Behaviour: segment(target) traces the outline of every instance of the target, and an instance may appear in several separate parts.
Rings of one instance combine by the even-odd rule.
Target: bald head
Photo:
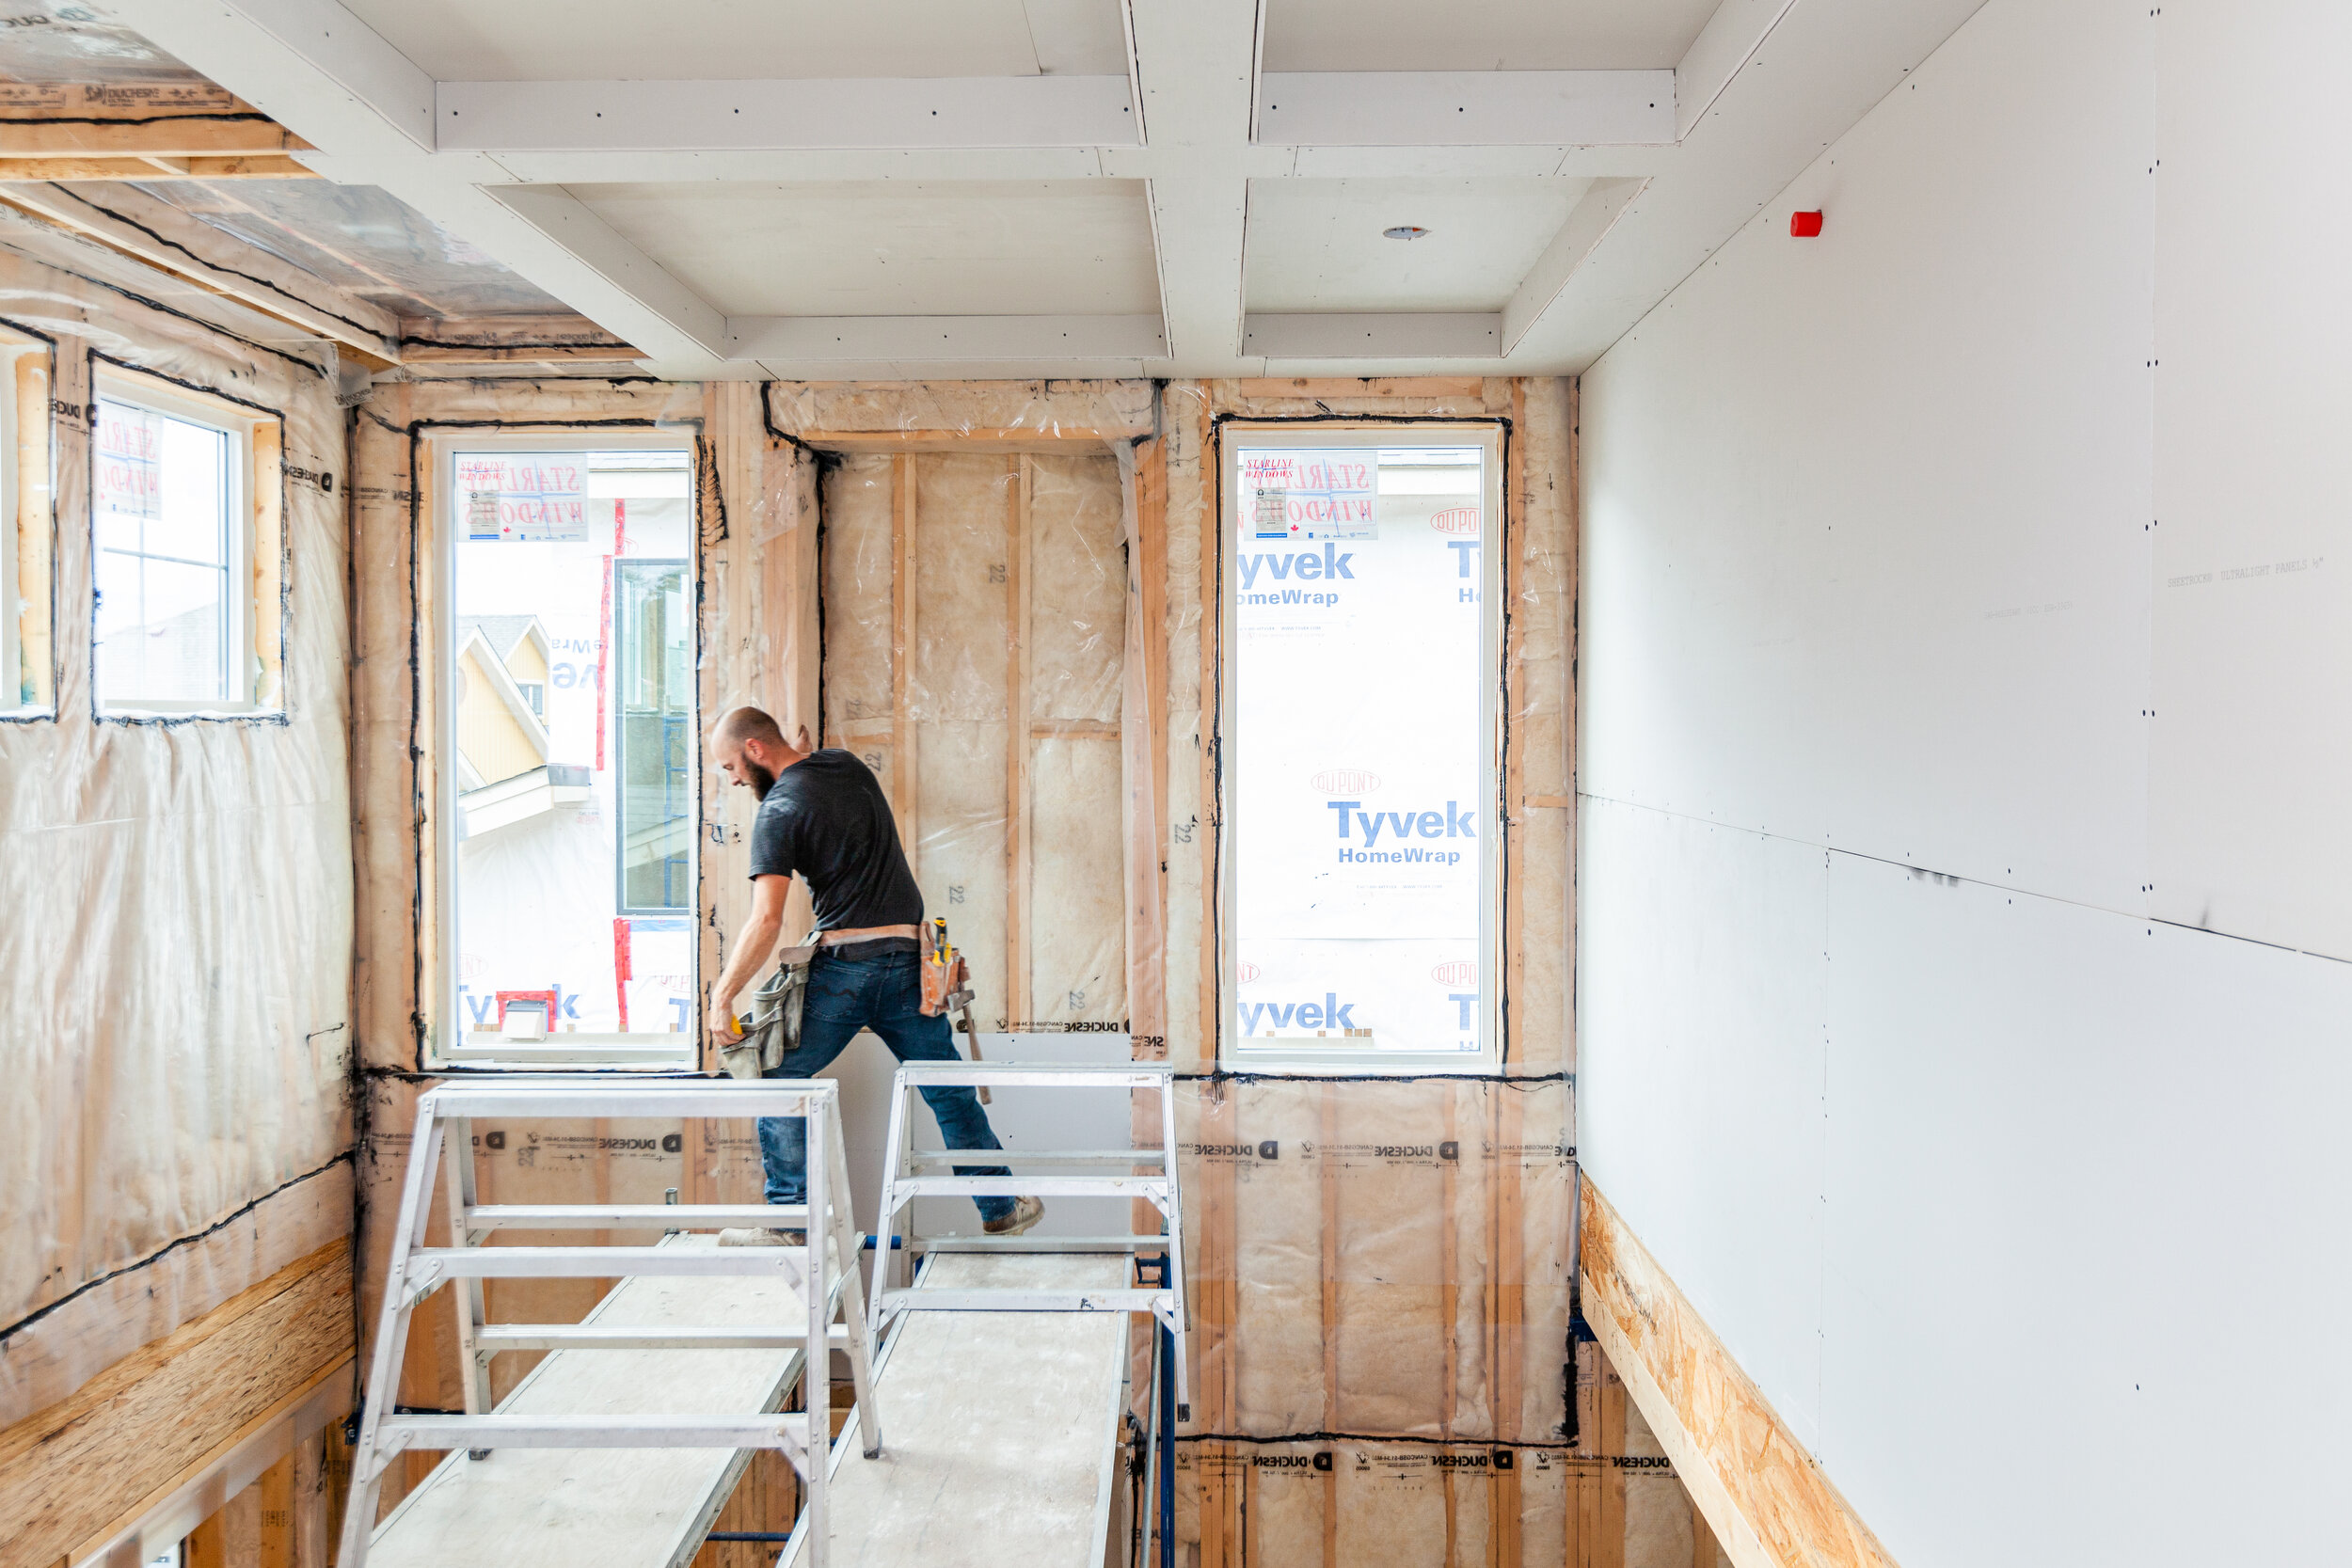
[[[776,721],[763,709],[744,704],[730,709],[722,716],[712,733],[712,746],[732,748],[753,739],[779,746],[784,744],[785,738]]]
[[[799,748],[787,738],[773,717],[756,706],[739,705],[725,712],[711,731],[708,745],[712,759],[737,784],[751,787],[763,797],[778,774],[806,756],[806,731],[801,732]]]

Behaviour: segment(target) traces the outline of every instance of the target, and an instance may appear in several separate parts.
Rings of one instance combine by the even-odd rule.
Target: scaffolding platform
[[[832,1561],[846,1568],[933,1568],[946,1561],[985,1568],[1101,1568],[1115,1546],[1123,1557],[1126,1524],[1120,1441],[1130,1317],[1111,1312],[910,1312],[889,1343],[877,1372],[893,1425],[887,1449],[869,1461],[847,1436],[833,1449]],[[370,1568],[444,1568],[475,1561],[516,1568],[685,1568],[748,1465],[749,1450],[675,1448],[615,1449],[502,1449],[479,1461],[454,1450],[389,1516],[374,1537]],[[683,1409],[710,1413],[775,1411],[800,1377],[802,1350],[744,1348],[554,1351],[498,1407],[502,1416],[644,1416]],[[580,1325],[609,1332],[641,1325],[658,1334],[678,1323],[790,1322],[806,1315],[796,1291],[778,1277],[643,1277],[622,1281]],[[1115,1291],[1127,1283],[1131,1263],[1123,1254],[935,1255],[917,1288]],[[709,1245],[710,1236],[679,1236],[670,1245]],[[805,1559],[795,1542],[787,1568]]]
[[[590,1561],[612,1568],[685,1568],[750,1462],[750,1449],[697,1448],[574,1449],[501,1449],[477,1461],[453,1450],[392,1511],[374,1536],[369,1568],[443,1568],[478,1563],[518,1568],[572,1568]],[[679,1411],[753,1415],[778,1410],[800,1377],[803,1349],[786,1348],[556,1350],[533,1368],[498,1407],[501,1416],[649,1416]],[[680,1324],[789,1324],[808,1316],[797,1289],[780,1275],[725,1277],[639,1276],[620,1281],[579,1326],[612,1333],[641,1326],[660,1336]],[[668,1246],[713,1246],[715,1236],[670,1237]]]
[[[1128,1311],[914,1311],[906,1312],[880,1357],[876,1382],[892,1424],[882,1453],[868,1460],[853,1441],[837,1442],[833,1452],[831,1564],[844,1568],[1093,1568],[1126,1560],[1128,1517],[1120,1420],[1125,1404],[1131,1320]],[[1118,1291],[1129,1284],[1134,1260],[1122,1253],[933,1253],[914,1291]],[[798,1541],[779,1568],[803,1568]]]

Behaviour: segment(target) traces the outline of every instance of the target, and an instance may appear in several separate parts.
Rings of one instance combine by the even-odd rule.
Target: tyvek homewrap
[[[1235,686],[1224,732],[1231,783],[1237,1049],[1297,1044],[1476,1053],[1485,1030],[1479,961],[1491,792],[1486,782],[1494,748],[1484,733],[1483,483],[1479,449],[1406,447],[1417,432],[1398,431],[1398,449],[1283,449],[1250,432],[1232,438],[1241,499],[1229,522]],[[1323,500],[1270,537],[1250,495],[1265,475],[1324,481]],[[1346,472],[1362,494],[1330,487],[1334,471]]]

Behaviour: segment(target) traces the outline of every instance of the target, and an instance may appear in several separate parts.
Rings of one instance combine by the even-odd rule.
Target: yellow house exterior
[[[458,677],[457,738],[467,789],[493,784],[548,765],[547,734],[523,689],[528,685],[543,694],[549,671],[545,646],[533,617],[480,617],[461,626],[462,639],[456,664]]]

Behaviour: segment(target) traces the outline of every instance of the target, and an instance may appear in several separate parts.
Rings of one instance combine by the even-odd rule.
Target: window
[[[619,720],[617,772],[619,904],[624,914],[686,912],[691,907],[692,698],[690,617],[686,562],[616,560],[614,599],[618,606],[615,676]]]
[[[165,393],[142,382],[105,377],[99,381],[92,445],[92,499],[95,692],[101,713],[190,713],[250,711],[264,682],[262,652],[276,650],[276,594],[257,605],[255,444],[256,420],[208,401]],[[264,574],[275,581],[275,529],[268,548],[261,552]],[[275,513],[275,480],[267,492]]]
[[[443,636],[443,766],[448,971],[434,1047],[439,1059],[485,1065],[607,1064],[675,1068],[693,1062],[696,727],[690,453],[680,449],[574,450],[460,438],[439,453],[452,535],[444,555],[452,616]]]
[[[48,476],[48,357],[43,346],[0,335],[0,517],[7,521],[0,529],[0,715],[22,717],[46,715],[53,708],[51,522]],[[36,416],[28,422],[20,422],[20,409]]]
[[[1499,572],[1501,433],[1492,427],[1319,425],[1223,428],[1226,692],[1222,742],[1227,824],[1223,845],[1225,1058],[1240,1066],[1355,1070],[1482,1070],[1501,1059],[1495,974],[1500,877]]]

